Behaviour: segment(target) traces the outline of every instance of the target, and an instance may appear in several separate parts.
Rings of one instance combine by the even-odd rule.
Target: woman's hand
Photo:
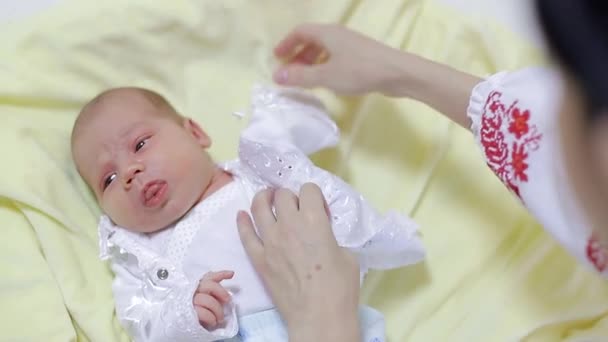
[[[473,87],[480,82],[480,78],[406,52],[395,49],[341,26],[325,24],[305,24],[296,28],[283,39],[275,48],[275,55],[284,62],[274,73],[274,81],[282,85],[304,87],[322,87],[327,88],[339,94],[358,95],[370,92],[379,92],[388,96],[412,98],[427,104],[462,126],[468,128],[469,124],[466,112]]]
[[[290,33],[276,46],[274,51],[277,58],[283,61],[284,65],[275,71],[274,78],[277,83],[284,85],[306,87],[325,87],[341,94],[356,95],[374,91],[389,92],[391,81],[396,74],[400,52],[372,39],[338,25],[320,24],[305,24],[296,28]]]
[[[358,315],[359,283],[359,269],[356,257],[347,250],[338,246],[332,231],[324,198],[319,188],[312,184],[304,184],[298,197],[288,190],[282,189],[274,191],[268,190],[258,193],[253,200],[251,210],[259,235],[255,231],[253,222],[247,213],[240,212],[237,219],[240,235],[244,246],[275,304],[286,323],[291,341],[359,341]],[[276,215],[272,214],[274,205]]]

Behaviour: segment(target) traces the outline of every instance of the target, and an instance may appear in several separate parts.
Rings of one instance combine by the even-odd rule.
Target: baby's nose
[[[123,173],[123,183],[125,187],[126,188],[130,188],[131,185],[133,181],[139,173],[143,172],[144,168],[142,164],[140,163],[134,163],[127,168],[126,172]]]

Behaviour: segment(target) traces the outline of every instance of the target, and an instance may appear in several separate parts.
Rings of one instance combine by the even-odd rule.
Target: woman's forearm
[[[448,66],[431,61],[415,55],[393,49],[391,57],[387,57],[391,69],[390,78],[382,91],[387,95],[397,97],[408,97],[422,102],[442,113],[455,122],[466,128],[469,128],[469,121],[466,114],[470,96],[475,85],[482,81],[480,78],[454,69]]]
[[[359,95],[377,91],[389,96],[400,97],[408,97],[425,103],[464,127],[468,126],[466,111],[472,90],[482,79],[446,66],[388,46],[378,41],[339,25],[315,24],[305,24],[296,28],[275,47],[275,56],[286,62],[274,73],[275,80],[282,85],[306,87],[322,87],[330,89],[339,94],[350,95]]]

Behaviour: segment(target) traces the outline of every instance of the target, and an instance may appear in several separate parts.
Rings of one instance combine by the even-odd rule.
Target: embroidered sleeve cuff
[[[471,130],[476,138],[479,136],[481,127],[481,121],[484,108],[488,99],[488,97],[491,92],[501,88],[501,84],[503,80],[508,74],[508,72],[500,72],[489,77],[474,87],[470,99],[467,114],[471,122]]]

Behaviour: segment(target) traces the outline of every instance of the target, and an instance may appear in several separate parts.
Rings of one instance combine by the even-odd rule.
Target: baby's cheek
[[[116,223],[121,226],[131,226],[139,220],[137,210],[134,209],[132,202],[118,196],[106,196],[103,201],[103,205],[102,208],[107,215]]]

